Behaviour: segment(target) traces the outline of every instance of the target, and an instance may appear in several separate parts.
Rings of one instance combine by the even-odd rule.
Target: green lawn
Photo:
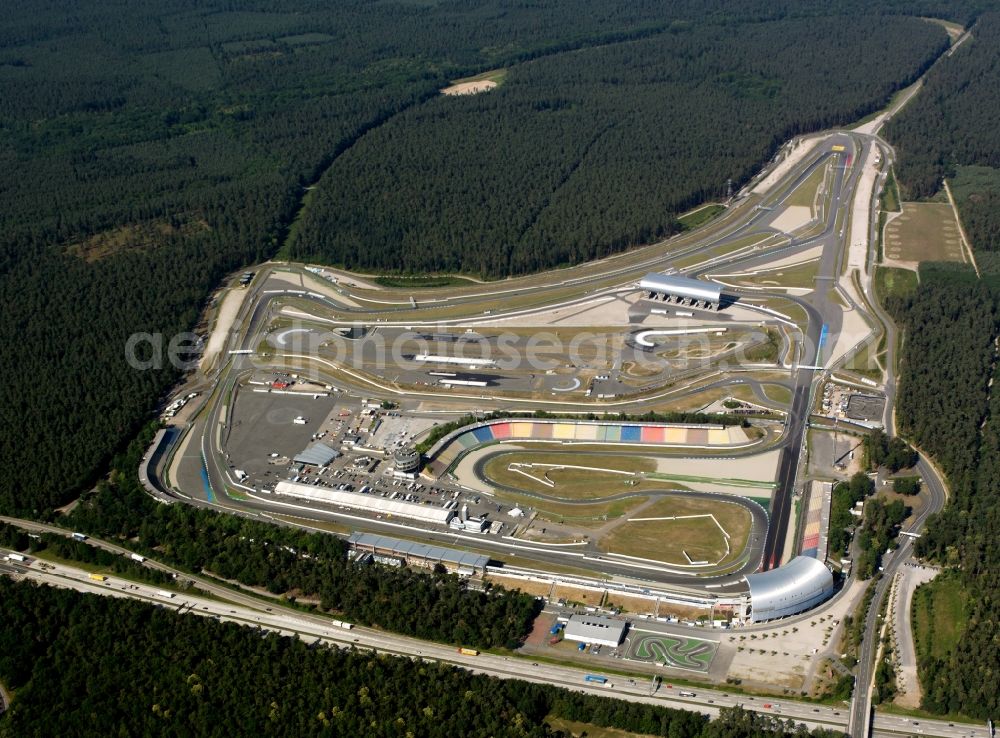
[[[947,658],[954,650],[967,624],[968,619],[967,594],[956,576],[942,575],[929,584],[923,585],[916,590],[913,601],[912,618],[915,644],[919,660],[927,656],[935,658]]]
[[[695,209],[678,217],[677,220],[684,230],[692,230],[700,226],[714,218],[718,214],[726,210],[725,206],[713,203]]]
[[[891,267],[877,266],[875,274],[875,289],[877,297],[883,305],[889,296],[904,298],[914,293],[918,283],[918,276],[916,272],[906,269]]]
[[[817,192],[820,184],[824,181],[828,167],[822,166],[816,169],[789,197],[786,201],[786,206],[802,206],[812,208],[815,204]]]

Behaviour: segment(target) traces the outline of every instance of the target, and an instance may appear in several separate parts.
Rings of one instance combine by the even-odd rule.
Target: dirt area
[[[604,590],[592,590],[572,587],[565,585],[557,585],[553,588],[552,595],[552,599],[562,599],[569,603],[574,602],[594,606],[599,605],[603,599],[605,593]]]
[[[540,596],[548,598],[553,585],[548,582],[541,582],[526,580],[519,578],[507,577],[491,574],[489,578],[492,583],[500,585],[510,590],[520,590],[521,592],[535,596]]]
[[[534,621],[532,630],[525,641],[525,645],[538,647],[545,644],[550,630],[555,621],[555,615],[542,613]]]
[[[467,95],[476,94],[487,91],[497,87],[497,82],[490,80],[479,80],[477,81],[472,81],[455,84],[441,90],[442,94],[453,96],[460,95]]]
[[[800,205],[790,205],[770,223],[771,227],[789,234],[797,230],[810,223],[813,217],[811,207]]]
[[[736,629],[722,639],[722,646],[737,649],[727,675],[732,678],[742,679],[745,686],[764,691],[774,691],[775,685],[796,691],[803,690],[809,691],[816,675],[817,666],[826,658],[836,658],[843,617],[853,610],[864,591],[866,583],[853,582],[850,590],[822,615],[790,625],[783,625],[779,620],[770,630],[747,632]]]
[[[902,213],[887,224],[885,228],[884,247],[885,263],[906,268],[915,268],[920,261],[965,261],[961,239],[952,209],[947,203],[908,203],[902,203]]]

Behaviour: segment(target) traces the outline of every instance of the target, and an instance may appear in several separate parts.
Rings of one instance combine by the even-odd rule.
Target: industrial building
[[[489,560],[487,556],[436,546],[398,539],[370,533],[354,532],[347,540],[355,551],[368,553],[374,556],[396,558],[407,564],[430,567],[440,564],[451,570],[464,575],[470,575],[484,573]]]
[[[762,573],[750,574],[744,578],[750,588],[749,619],[756,622],[789,616],[809,609],[830,597],[834,592],[833,575],[823,562],[811,557],[797,556],[784,566]]]
[[[395,471],[399,473],[408,474],[414,474],[419,471],[421,463],[421,454],[412,447],[404,447],[396,450],[393,454],[393,460]]]
[[[603,616],[587,614],[583,615],[578,614],[570,617],[566,625],[564,635],[565,639],[589,644],[616,647],[621,643],[624,638],[628,623]]]
[[[683,306],[707,310],[718,310],[721,300],[721,287],[717,285],[690,278],[677,275],[667,275],[659,273],[650,273],[640,280],[639,287],[648,293],[649,298]]]
[[[387,517],[401,518],[439,525],[446,526],[455,514],[452,510],[445,509],[437,506],[412,503],[399,500],[390,500],[374,494],[368,494],[288,481],[279,481],[275,487],[275,494],[319,502],[329,505],[383,515]]]

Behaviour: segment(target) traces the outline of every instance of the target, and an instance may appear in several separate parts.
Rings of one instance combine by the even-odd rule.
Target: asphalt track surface
[[[798,369],[794,378],[793,402],[784,438],[777,491],[772,506],[773,519],[767,534],[763,559],[765,568],[774,562],[780,554],[790,522],[790,502],[799,455],[799,441],[804,425],[813,370]],[[273,313],[275,301],[281,295],[264,295],[261,282],[244,304],[225,349],[252,348],[257,344],[261,330]],[[201,431],[208,475],[214,489],[225,490],[225,476],[212,430],[224,425],[218,411],[222,403],[215,399]],[[789,183],[775,188],[781,195],[770,206],[778,208],[786,197],[818,167],[824,166],[833,153],[830,146],[851,144],[851,138],[843,134],[826,141],[826,149],[814,155],[808,164]],[[706,250],[760,230],[754,227],[772,215],[772,210],[753,210],[744,222],[728,226],[723,236],[699,247]],[[248,372],[256,366],[249,356],[233,355],[226,371],[222,372],[216,390],[223,397],[235,378]],[[809,300],[790,298],[804,309],[809,317],[809,325],[804,342],[806,346],[816,346],[824,318]],[[837,207],[830,206],[823,234],[781,247],[779,252],[791,252],[812,248],[821,238],[831,243]],[[775,249],[762,254],[714,263],[712,269],[741,265],[775,258]],[[286,513],[286,509],[257,502],[243,503],[238,506],[259,512]],[[421,310],[399,305],[398,310],[406,310],[408,323],[418,323]],[[652,262],[629,266],[627,272],[637,275],[655,266]],[[606,272],[578,280],[579,285],[607,279]],[[609,573],[625,573],[625,570],[611,571],[612,567],[606,563],[601,566]],[[834,193],[835,203],[840,205],[840,193],[838,188]],[[835,181],[839,187],[843,182],[842,169]],[[634,410],[642,409],[642,400],[636,400]],[[450,535],[432,537],[442,540],[453,540]],[[530,288],[544,294],[545,287]],[[319,519],[330,519],[329,515],[318,514]],[[225,507],[234,508],[232,501],[227,501]],[[766,294],[756,293],[753,297],[766,297]],[[687,252],[697,252],[699,248],[693,247]],[[578,299],[592,299],[589,294]],[[371,521],[371,528],[380,528]]]
[[[632,492],[623,492],[598,498],[577,499],[526,491],[520,488],[502,484],[488,477],[485,472],[485,466],[496,456],[510,452],[499,450],[493,453],[485,455],[477,460],[472,470],[477,478],[493,487],[512,493],[537,499],[567,505],[590,505],[640,497],[661,499],[675,497],[737,504],[750,514],[752,522],[746,545],[738,558],[743,562],[739,568],[713,577],[712,569],[704,569],[705,575],[698,577],[719,585],[718,576],[727,580],[716,592],[728,593],[737,588],[742,592],[745,588],[740,583],[743,576],[755,572],[759,567],[764,547],[763,536],[768,529],[768,515],[760,505],[737,495],[679,490],[647,490]],[[666,574],[658,579],[660,583],[693,585],[692,576],[671,576]],[[594,541],[589,541],[587,550],[594,555],[601,555]],[[588,452],[588,457],[602,455]]]

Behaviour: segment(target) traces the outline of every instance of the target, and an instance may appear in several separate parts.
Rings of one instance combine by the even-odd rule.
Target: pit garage
[[[721,287],[717,285],[686,277],[675,275],[667,275],[659,273],[650,273],[639,281],[639,288],[647,292],[648,299],[655,300],[686,307],[690,307],[703,310],[715,311],[719,309],[722,298]]]
[[[280,496],[287,496],[322,503],[328,505],[425,523],[446,526],[454,515],[454,511],[440,507],[387,499],[374,494],[361,494],[356,492],[287,481],[279,481],[273,493]]]
[[[744,578],[750,588],[749,621],[758,622],[789,616],[805,611],[829,598],[834,592],[833,575],[823,562],[811,557],[797,556],[784,566],[765,572],[748,575]]]

